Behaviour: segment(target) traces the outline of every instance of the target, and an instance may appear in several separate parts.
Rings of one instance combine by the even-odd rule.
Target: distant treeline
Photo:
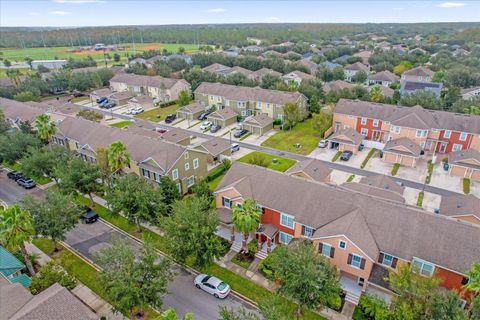
[[[68,28],[48,28],[4,27],[0,28],[0,47],[22,47],[87,46],[97,43],[112,44],[149,43],[154,42],[216,44],[224,46],[243,45],[247,43],[247,36],[262,39],[269,43],[277,43],[285,41],[307,41],[312,42],[333,40],[344,36],[364,38],[365,34],[370,32],[399,39],[416,34],[429,35],[434,34],[441,38],[452,41],[474,41],[478,38],[480,23],[419,23],[417,24],[229,24],[207,25],[178,25],[156,26],[127,26]],[[458,31],[477,28],[478,29],[464,33]],[[455,34],[462,34],[460,38],[456,39]]]

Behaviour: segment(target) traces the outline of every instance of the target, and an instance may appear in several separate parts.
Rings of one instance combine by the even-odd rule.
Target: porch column
[[[233,225],[231,228],[231,242],[233,243],[235,240],[235,230]]]
[[[270,253],[271,251],[271,239],[269,238],[267,238],[267,253]]]
[[[262,246],[262,235],[260,234],[258,234],[258,239],[257,237],[258,243],[257,241],[258,245],[257,246],[259,252],[261,250]]]

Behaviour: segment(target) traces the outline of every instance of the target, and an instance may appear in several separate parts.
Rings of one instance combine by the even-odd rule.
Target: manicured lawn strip
[[[208,182],[207,183],[208,187],[209,185],[210,190],[214,191],[225,175],[225,173],[212,180]]]
[[[243,141],[244,140],[253,134],[251,133],[253,132],[249,132],[247,133],[239,139],[239,141]]]
[[[54,249],[54,246],[52,241],[46,238],[42,238],[38,237],[40,238],[34,238],[32,242],[33,243],[42,251],[47,254],[51,253]]]
[[[320,134],[313,129],[312,120],[308,119],[298,124],[290,130],[278,132],[261,144],[263,146],[281,150],[283,150],[304,155],[310,154],[317,146],[318,142],[321,138]],[[302,146],[297,149],[294,145],[298,143]]]
[[[261,155],[265,160],[268,163],[267,168],[275,170],[282,172],[284,172],[287,170],[297,162],[294,160],[269,154],[261,152],[255,151],[256,152],[252,152],[237,160],[239,162],[245,163],[249,164],[251,159],[256,156]],[[273,164],[272,160],[277,158],[278,162]]]
[[[430,184],[432,175],[433,174],[434,164],[433,165],[432,160],[429,160],[427,164],[427,171],[428,173],[426,177],[425,182],[426,184]]]
[[[463,178],[463,191],[465,194],[469,194],[470,192],[470,179],[466,178]]]
[[[353,174],[351,175],[350,175],[346,181],[347,182],[352,182],[355,177],[355,175]]]
[[[375,147],[374,149],[373,147],[369,152],[366,157],[362,163],[360,167],[361,169],[365,168],[365,167],[370,159],[374,154],[376,151]]]
[[[232,258],[231,262],[232,262],[245,269],[248,269],[251,263],[252,262],[244,261],[240,260],[239,257],[240,253],[238,253]]]
[[[393,166],[391,173],[392,176],[395,176],[397,174],[400,167],[400,164],[399,163],[395,163]]]
[[[111,124],[109,126],[118,128],[122,128],[131,124],[133,122],[126,120],[124,121],[122,121]]]
[[[421,208],[422,208],[423,205],[424,193],[425,192],[421,191],[418,196],[417,201],[417,206]]]
[[[333,157],[331,161],[334,162],[336,162],[340,157],[342,153],[341,151],[338,151]]]
[[[165,107],[156,107],[152,110],[146,111],[135,116],[135,118],[137,118],[142,119],[147,121],[158,122],[165,119],[167,115],[176,113],[176,110],[180,107],[176,104],[173,105]]]

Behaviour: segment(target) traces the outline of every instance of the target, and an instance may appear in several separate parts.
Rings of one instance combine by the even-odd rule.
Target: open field
[[[66,59],[70,58],[79,59],[85,58],[90,55],[93,58],[97,60],[103,60],[103,51],[71,52],[72,47],[49,47],[45,48],[40,47],[36,48],[0,48],[0,50],[3,54],[3,58],[12,61],[24,62],[24,58],[27,57],[38,60],[43,59]],[[165,49],[170,52],[177,52],[180,47],[184,47],[187,53],[193,53],[198,51],[197,45],[191,44],[175,44],[153,43],[138,44],[135,44],[135,49],[133,44],[124,44],[125,50],[114,51],[106,52],[113,58],[113,53],[119,53],[123,58],[127,53],[132,54],[142,52],[148,50],[161,50]]]

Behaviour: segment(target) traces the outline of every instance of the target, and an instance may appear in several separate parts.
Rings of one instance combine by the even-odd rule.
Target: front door
[[[447,144],[445,143],[441,143],[440,146],[439,152],[441,153],[445,153],[446,148]]]

